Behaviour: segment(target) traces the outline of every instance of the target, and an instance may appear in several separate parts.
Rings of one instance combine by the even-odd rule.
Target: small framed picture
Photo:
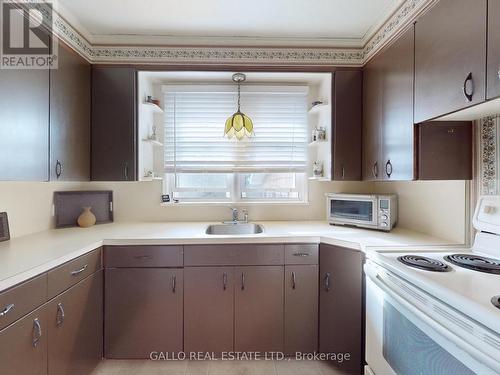
[[[6,212],[0,212],[0,242],[9,240],[10,238],[9,228],[8,221],[8,217]]]

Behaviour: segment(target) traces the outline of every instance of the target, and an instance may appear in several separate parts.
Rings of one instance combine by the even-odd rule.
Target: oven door
[[[405,289],[403,280],[399,286],[391,283],[384,269],[368,261],[365,266],[366,280],[366,354],[367,369],[364,373],[372,373],[376,375],[410,375],[433,374],[439,375],[498,374],[500,370],[500,350],[494,345],[483,350],[485,345],[478,338],[471,335],[470,340],[465,340],[452,330],[433,318],[431,314],[422,312],[404,296],[414,295],[412,286]]]
[[[328,203],[329,222],[333,223],[355,225],[359,225],[371,227],[377,227],[377,219],[378,201],[376,196],[360,196],[338,195],[329,196]]]

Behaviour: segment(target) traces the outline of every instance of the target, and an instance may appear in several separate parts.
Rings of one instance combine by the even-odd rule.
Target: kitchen
[[[500,255],[498,251],[500,146],[500,30],[495,22],[500,12],[499,0],[409,0],[343,1],[252,2],[211,1],[124,3],[114,0],[99,1],[2,2],[2,39],[0,122],[0,374],[241,374],[500,374]],[[30,56],[45,56],[36,67],[26,65]],[[28,46],[37,37],[47,48]]]

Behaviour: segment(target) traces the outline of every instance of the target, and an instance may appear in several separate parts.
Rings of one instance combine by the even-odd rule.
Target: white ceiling
[[[400,5],[403,0],[141,0],[58,0],[58,12],[93,44],[155,44],[184,45],[287,46],[362,47],[366,42]]]

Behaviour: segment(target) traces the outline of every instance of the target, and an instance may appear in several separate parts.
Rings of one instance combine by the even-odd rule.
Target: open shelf
[[[330,105],[329,104],[325,102],[325,103],[314,105],[316,106],[311,107],[308,111],[309,114],[317,113],[330,107]]]
[[[147,108],[150,108],[153,112],[154,113],[163,113],[163,109],[159,106],[153,103],[148,102],[144,102],[141,104]]]
[[[311,146],[315,146],[319,144],[323,144],[327,143],[327,140],[325,139],[323,140],[319,140],[313,141],[309,143],[308,142],[308,146],[313,147]]]
[[[160,141],[153,139],[144,139],[141,141],[148,143],[149,143],[155,146],[163,146],[163,142],[162,144]]]

